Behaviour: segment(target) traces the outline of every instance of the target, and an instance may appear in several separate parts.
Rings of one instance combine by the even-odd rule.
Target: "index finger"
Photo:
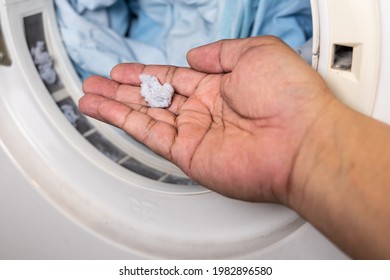
[[[247,50],[254,47],[285,44],[281,40],[273,36],[261,36],[257,37],[253,37],[238,39],[226,39],[222,40],[192,49],[187,53],[187,61],[193,69],[207,73],[226,73],[231,72],[242,56]]]
[[[199,72],[189,68],[163,65],[147,65],[136,63],[127,63],[123,64],[119,64],[114,67],[111,72],[111,79],[122,84],[127,84],[139,87],[140,83],[139,74],[147,74],[156,76],[160,83],[170,83],[174,88],[176,93],[189,97],[196,89],[202,80],[207,74]]]

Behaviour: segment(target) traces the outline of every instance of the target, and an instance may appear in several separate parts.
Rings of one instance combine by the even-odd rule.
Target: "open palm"
[[[325,85],[315,72],[298,56],[280,40],[272,37],[263,37],[237,40],[225,40],[189,51],[188,61],[192,68],[135,64],[120,64],[111,71],[111,79],[95,76],[86,80],[83,85],[85,95],[80,100],[79,105],[82,112],[90,116],[119,127],[157,153],[176,164],[189,176],[196,181],[224,195],[247,200],[279,201],[288,204],[289,181],[294,164],[294,159],[305,134],[317,117],[322,108],[332,99]],[[140,84],[139,77],[141,73],[155,75],[161,83],[170,82],[176,90],[171,105],[168,109],[149,108],[140,95]]]

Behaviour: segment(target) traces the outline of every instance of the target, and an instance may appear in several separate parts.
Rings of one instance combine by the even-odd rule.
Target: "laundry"
[[[313,41],[312,38],[311,38],[303,44],[303,45],[296,48],[295,47],[296,52],[310,64],[311,64],[312,56],[313,51],[312,50]]]
[[[222,39],[233,38],[240,38],[261,35],[271,35],[278,36],[293,48],[301,48],[312,35],[312,24],[310,0],[285,0],[281,1],[267,0],[171,0],[55,0],[58,23],[65,47],[81,78],[84,79],[92,74],[107,76],[114,65],[125,62],[139,62],[147,64],[170,64],[180,66],[187,66],[186,57],[187,51],[194,47]]]

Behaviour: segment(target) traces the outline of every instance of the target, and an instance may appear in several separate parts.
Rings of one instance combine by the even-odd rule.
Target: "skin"
[[[389,127],[351,110],[337,101],[320,76],[292,50],[276,37],[256,37],[236,40],[225,40],[191,50],[186,56],[191,68],[135,64],[119,64],[111,71],[111,79],[95,76],[86,80],[83,85],[84,95],[79,102],[80,110],[87,115],[119,127],[157,153],[176,164],[190,177],[201,184],[226,196],[251,201],[268,201],[280,203],[292,208],[313,224],[348,254],[355,258],[390,258],[390,246],[388,240],[390,229],[390,190],[387,183],[390,163],[390,133]],[[141,73],[156,75],[161,83],[170,82],[175,90],[172,104],[168,109],[149,108],[140,95],[140,84],[139,77]]]

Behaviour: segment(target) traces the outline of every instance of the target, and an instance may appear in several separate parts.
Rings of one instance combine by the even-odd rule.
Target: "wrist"
[[[353,126],[354,117],[357,113],[349,109],[342,104],[335,98],[331,98],[317,115],[304,136],[294,162],[294,167],[291,173],[289,203],[291,207],[304,216],[307,211],[316,205],[316,200],[324,197],[325,192],[329,190],[326,186],[332,185],[342,165],[342,161],[348,157],[349,150],[353,149],[353,142],[348,141],[353,139],[349,137],[348,128]]]
[[[335,99],[330,102],[318,117],[304,138],[295,161],[293,171],[290,179],[291,185],[290,206],[327,236],[348,254],[358,258],[388,258],[390,254],[390,246],[388,242],[388,233],[390,229],[390,206],[388,199],[390,192],[388,185],[390,178],[390,131],[388,126],[356,112],[346,107]]]

